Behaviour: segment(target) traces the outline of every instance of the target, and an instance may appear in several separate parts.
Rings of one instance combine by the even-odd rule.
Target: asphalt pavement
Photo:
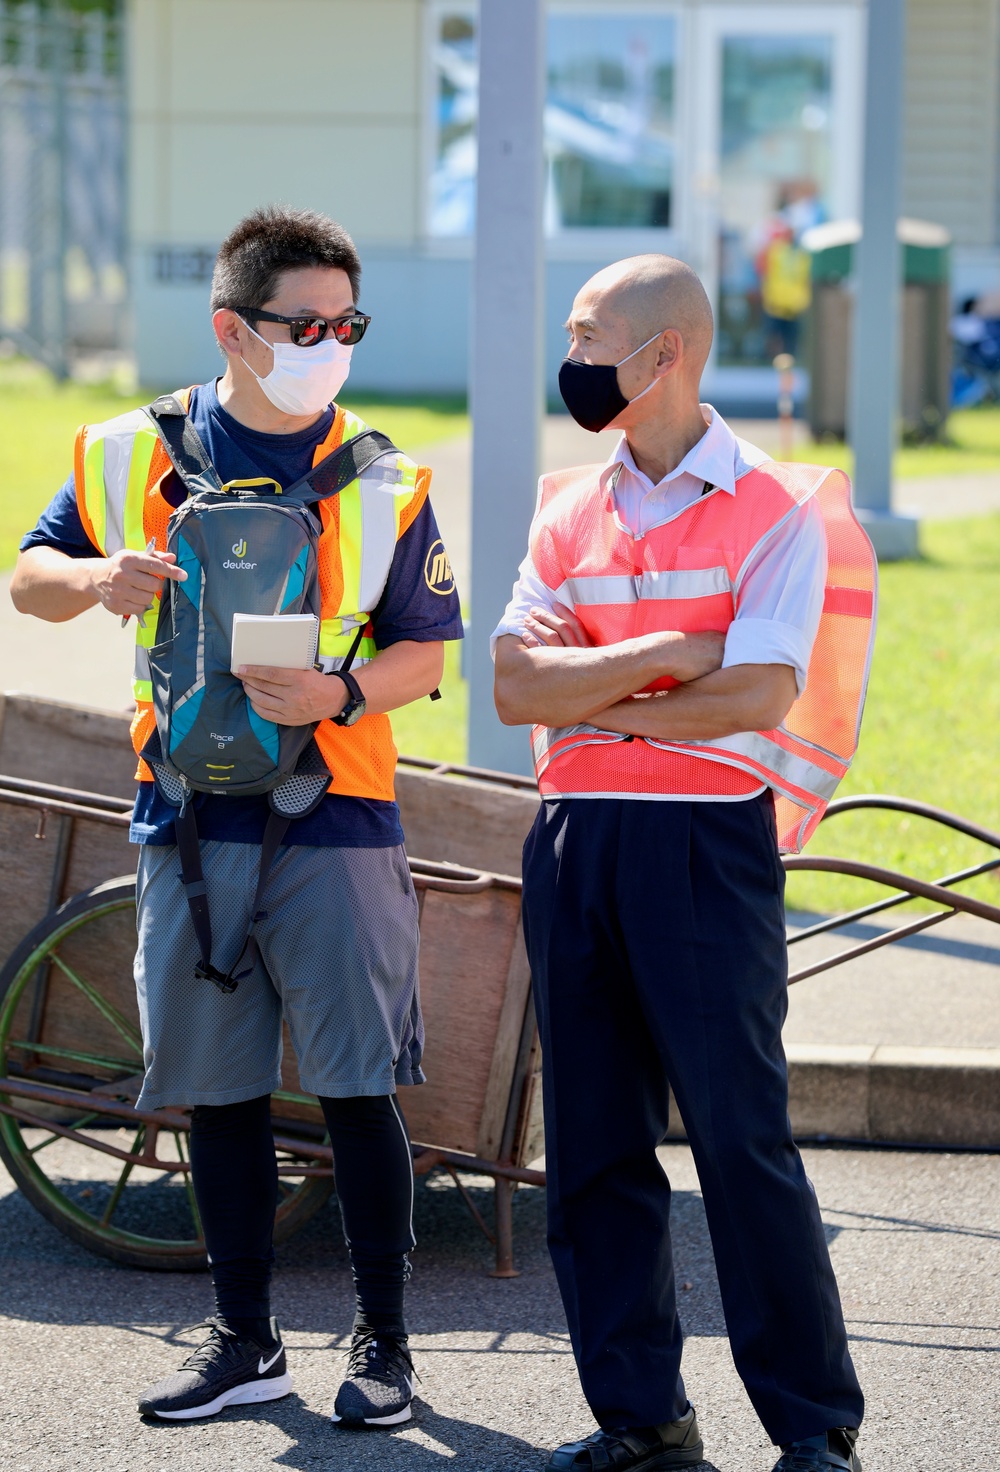
[[[576,1382],[562,1311],[545,1248],[542,1192],[524,1187],[515,1198],[515,1241],[521,1277],[507,1282],[489,1278],[490,1252],[446,1175],[418,1183],[415,1269],[408,1304],[419,1382],[413,1422],[393,1432],[347,1433],[328,1422],[351,1318],[349,1272],[334,1203],[280,1251],[274,1290],[296,1388],[284,1401],[225,1412],[212,1422],[148,1424],[134,1410],[138,1390],[176,1367],[199,1336],[189,1330],[210,1308],[204,1275],[145,1273],[119,1268],[71,1244],[37,1214],[2,1175],[0,1182],[0,1278],[3,1357],[0,1375],[0,1466],[7,1472],[207,1472],[329,1468],[352,1472],[397,1468],[428,1472],[450,1464],[466,1472],[540,1472],[552,1444],[593,1430]],[[868,1413],[859,1448],[866,1472],[996,1472],[1000,1430],[1000,1156],[830,1150],[804,1152],[823,1210]],[[662,1152],[675,1189],[674,1242],[686,1341],[685,1376],[706,1440],[705,1472],[769,1472],[776,1456],[754,1418],[730,1360],[697,1178],[687,1148],[672,1145]],[[469,1180],[481,1208],[489,1208],[485,1182]]]

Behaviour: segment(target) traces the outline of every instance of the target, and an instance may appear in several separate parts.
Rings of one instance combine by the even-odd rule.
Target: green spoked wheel
[[[106,882],[73,898],[37,925],[10,957],[0,974],[0,1156],[22,1192],[49,1221],[74,1241],[118,1263],[151,1269],[192,1271],[207,1264],[204,1240],[189,1173],[187,1115],[180,1110],[134,1111],[143,1073],[142,1045],[132,976],[136,930],[135,881],[129,877]],[[278,1148],[280,1191],[274,1239],[288,1238],[330,1197],[332,1180],[314,1145],[323,1140],[318,1109],[311,1121],[306,1099],[288,1100],[299,1119],[281,1119]],[[275,1108],[281,1111],[283,1095],[275,1095]]]

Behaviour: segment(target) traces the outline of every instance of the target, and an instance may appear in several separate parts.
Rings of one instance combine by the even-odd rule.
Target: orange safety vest
[[[317,552],[321,597],[319,663],[324,670],[337,669],[363,622],[367,627],[354,663],[357,668],[377,653],[368,617],[381,593],[397,541],[410,526],[426,500],[432,472],[398,453],[394,461],[380,460],[370,500],[365,477],[318,505],[323,527]],[[143,551],[151,540],[160,551],[166,550],[167,522],[175,509],[161,492],[172,466],[149,418],[140,409],[101,425],[84,425],[78,433],[75,462],[76,498],[83,524],[92,542],[107,556],[124,546]],[[324,719],[316,729],[315,740],[333,776],[330,793],[392,801],[397,754],[388,714],[371,713],[346,728]],[[136,622],[135,714],[130,732],[137,756],[155,727],[147,649],[155,642],[159,598],[141,626]],[[352,413],[336,406],[330,432],[313,453],[314,465],[367,425]],[[138,780],[153,780],[147,765],[139,761]],[[191,389],[176,394],[187,409]]]
[[[775,791],[779,844],[783,851],[798,851],[812,834],[856,750],[874,636],[877,566],[871,543],[853,514],[848,477],[827,467],[767,462],[740,476],[733,496],[717,488],[639,539],[621,528],[613,515],[612,484],[602,480],[603,466],[578,467],[543,477],[529,544],[537,572],[561,603],[571,607],[596,646],[653,631],[726,631],[736,615],[742,579],[755,554],[796,509],[814,496],[822,514],[828,543],[828,571],[823,610],[809,665],[807,685],[778,729],[691,742],[626,737],[585,723],[561,730],[536,726],[531,734],[536,773],[542,798],[612,796],[739,799],[767,784]],[[647,688],[666,690],[678,682],[666,677]]]

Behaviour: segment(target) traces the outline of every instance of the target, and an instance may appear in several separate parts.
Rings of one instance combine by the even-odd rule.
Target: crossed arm
[[[53,622],[65,622],[99,603],[116,615],[137,616],[148,610],[164,579],[183,581],[188,575],[176,566],[173,554],[123,550],[108,558],[73,558],[53,547],[35,546],[20,554],[9,590],[17,610]],[[289,726],[308,724],[340,713],[349,698],[344,682],[317,672],[245,666],[240,673],[252,707],[264,718]],[[368,713],[389,712],[432,692],[441,680],[444,655],[442,643],[405,640],[390,645],[354,673],[365,698]]]
[[[533,723],[559,727],[585,722],[611,731],[666,740],[709,739],[750,730],[770,730],[781,722],[797,694],[795,671],[787,664],[721,666],[726,636],[716,632],[697,633],[663,632],[638,636],[610,646],[592,647],[579,620],[567,609],[557,604],[554,613],[534,608],[526,622],[524,638],[504,634],[496,645],[495,698],[500,720],[509,725]],[[636,699],[631,697],[654,680],[667,676],[682,682],[674,688]]]

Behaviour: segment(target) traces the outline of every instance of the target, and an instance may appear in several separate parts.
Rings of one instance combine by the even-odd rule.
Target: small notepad
[[[312,614],[286,615],[256,615],[236,613],[233,618],[231,654],[231,671],[235,675],[241,666],[268,666],[291,669],[310,669],[316,660],[320,623],[319,617]]]

